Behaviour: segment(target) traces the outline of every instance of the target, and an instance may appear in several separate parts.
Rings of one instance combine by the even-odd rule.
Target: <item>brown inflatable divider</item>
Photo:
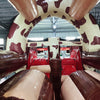
[[[50,81],[45,75],[45,74],[39,71],[35,70],[25,70],[27,71],[22,71],[18,73],[11,78],[9,79],[5,82],[0,85],[0,100],[10,100],[8,99],[12,98],[12,100],[42,100],[40,99],[45,100],[53,100],[54,96],[53,95],[53,87]]]
[[[51,59],[50,62],[51,73],[50,74],[50,79],[53,85],[53,89],[55,93],[55,100],[61,100],[61,95],[60,97],[61,91],[61,59]]]
[[[72,4],[70,8],[69,15],[75,19],[78,20],[82,19],[85,15],[86,14],[95,6],[98,1],[99,0],[80,0],[82,1],[78,0],[73,0]]]
[[[100,69],[100,50],[99,52],[95,53],[97,52],[92,53],[94,52],[88,53],[83,53],[82,59],[82,63],[93,67],[99,69]]]
[[[27,59],[27,58],[25,54],[21,55],[15,53],[11,51],[0,51],[0,78],[4,77],[6,75],[11,72],[16,70],[24,66],[25,64],[26,66],[27,61],[26,63]]]
[[[99,81],[88,74],[84,71],[79,71],[72,73],[70,76],[73,81],[82,94],[84,96],[85,100],[98,100],[99,97],[100,99],[100,81]]]
[[[38,13],[37,12],[37,8],[36,1],[34,0],[10,0],[10,1],[23,16],[24,16],[26,20],[30,22],[31,21],[35,18],[36,18],[36,17]]]

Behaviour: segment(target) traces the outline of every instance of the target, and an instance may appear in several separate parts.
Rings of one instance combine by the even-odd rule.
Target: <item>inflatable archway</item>
[[[14,51],[20,54],[23,54],[26,50],[26,38],[29,34],[30,32],[37,23],[43,19],[52,16],[56,16],[65,19],[74,25],[78,31],[81,35],[83,39],[82,45],[83,47],[83,52],[85,52],[87,54],[98,54],[100,49],[100,33],[99,26],[97,25],[95,20],[91,14],[87,13],[82,19],[78,20],[73,19],[69,14],[70,7],[73,7],[73,3],[72,0],[60,0],[56,1],[52,0],[37,0],[34,7],[33,8],[36,8],[37,12],[38,12],[37,16],[34,17],[34,21],[30,16],[28,19],[29,21],[28,21],[24,18],[28,18],[26,16],[23,17],[23,15],[25,15],[25,13],[23,14],[24,13],[19,14],[14,21],[10,29],[7,39],[7,44],[6,49],[12,51]],[[29,8],[28,10],[26,10],[26,14],[28,13],[30,12],[28,12]],[[31,23],[30,21],[29,23],[30,19],[32,20]],[[35,10],[33,9],[34,11],[35,13]],[[25,8],[27,9],[27,7]],[[15,3],[16,5],[16,2]],[[77,2],[76,3],[77,5]],[[30,8],[31,10],[31,7]],[[24,10],[23,11],[25,12]]]
[[[48,17],[51,16],[55,16],[66,19],[68,21],[74,25],[83,38],[83,51],[90,52],[98,52],[100,48],[100,31],[98,25],[97,26],[95,19],[91,16],[93,15],[88,14],[84,16],[85,17],[80,20],[75,20],[68,15],[69,9],[70,5],[71,7],[72,1],[73,0],[63,0],[56,2],[51,0],[45,1],[46,2],[40,1],[38,0],[37,3],[38,16],[31,22],[28,22],[20,13],[14,21],[10,29],[10,31],[8,35],[7,42],[7,50],[16,51],[16,52],[21,54],[25,52],[26,48],[26,37],[27,37],[29,33],[37,23],[43,19]]]

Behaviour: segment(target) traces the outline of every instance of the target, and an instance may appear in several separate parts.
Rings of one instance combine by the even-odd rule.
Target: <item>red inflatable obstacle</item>
[[[43,50],[47,51],[49,49],[45,48],[30,48],[28,56],[28,65],[27,69],[30,69],[31,66],[40,65],[49,65],[49,62],[47,58],[39,58],[37,57],[38,53],[38,51],[45,51]]]
[[[71,73],[76,71],[79,70],[83,70],[82,65],[81,59],[81,55],[79,47],[71,47],[73,48],[69,47],[61,47],[60,50],[63,51],[70,52],[70,56],[69,57],[61,58],[59,59],[61,59],[62,71],[62,75],[67,75],[71,74]],[[48,48],[30,48],[28,58],[28,65],[27,69],[30,69],[31,67],[31,66],[35,68],[37,66],[44,67],[40,65],[49,65],[49,54],[48,56],[47,54],[48,58],[42,57],[40,55],[40,59],[38,56],[39,54],[37,53],[41,52],[42,52],[42,53],[46,51],[47,52],[48,52]],[[49,73],[45,73],[47,74],[48,77],[49,75]],[[45,57],[45,52],[44,55]]]
[[[30,48],[28,56],[28,62],[27,69],[30,69],[31,64],[32,66],[33,59],[37,58],[36,48]]]
[[[81,58],[80,49],[77,47],[78,48],[74,47],[76,48],[73,47],[71,51],[70,49],[70,58],[66,58],[62,59],[62,73],[63,75],[67,75],[71,74],[71,73],[76,71],[77,70],[83,70],[82,65]]]
[[[67,75],[71,74],[71,73],[76,71],[76,63],[75,59],[69,58],[65,58],[63,59],[62,60],[62,73],[63,75]]]
[[[70,58],[75,59],[76,65],[76,69],[78,70],[82,70],[83,69],[82,65],[81,56],[80,49],[78,47],[77,49],[73,49],[71,52],[71,54]]]

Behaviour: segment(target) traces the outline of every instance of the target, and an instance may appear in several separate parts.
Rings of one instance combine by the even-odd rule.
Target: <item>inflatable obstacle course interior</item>
[[[9,0],[9,4],[10,3],[19,11],[19,15],[16,17],[11,26],[9,32],[7,39],[6,50],[0,51],[0,100],[98,100],[100,97],[100,74],[94,71],[90,71],[90,67],[92,67],[99,70],[100,68],[100,31],[99,27],[94,18],[89,12],[96,4],[99,0],[81,0],[81,2],[78,0]],[[28,42],[27,38],[30,32],[37,23],[46,18],[52,16],[58,17],[63,18],[73,24],[76,28],[82,37],[82,41],[78,42],[62,40],[58,37],[50,38],[46,41],[41,41],[33,42],[35,41]],[[11,73],[13,72],[15,73],[12,76]],[[89,69],[85,70],[87,66]]]

